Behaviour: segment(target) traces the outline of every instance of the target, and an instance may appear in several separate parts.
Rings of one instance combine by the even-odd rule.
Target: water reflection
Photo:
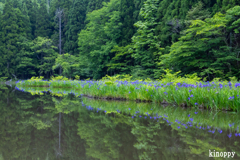
[[[0,160],[14,160],[18,159],[41,160],[52,160],[56,159],[79,160],[159,160],[192,159],[196,160],[209,159],[209,149],[219,151],[227,151],[236,152],[234,159],[239,159],[239,145],[240,139],[239,135],[238,125],[240,119],[238,115],[239,114],[193,110],[183,110],[182,108],[166,107],[161,107],[156,104],[106,101],[90,99],[69,94],[64,96],[50,96],[53,94],[48,92],[38,95],[34,95],[4,86],[0,86],[0,110],[1,114],[0,121]]]

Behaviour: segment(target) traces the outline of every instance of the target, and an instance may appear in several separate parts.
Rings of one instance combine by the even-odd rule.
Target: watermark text
[[[215,152],[215,150],[211,151],[210,149],[209,152],[209,157],[218,157],[229,158],[233,158],[235,154],[235,152]]]

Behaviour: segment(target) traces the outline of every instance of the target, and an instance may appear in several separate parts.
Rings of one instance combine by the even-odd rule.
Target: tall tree
[[[59,45],[58,43],[59,53],[61,56],[62,52],[62,26],[61,28],[62,24],[62,19],[63,13],[63,9],[59,8],[56,10],[56,15],[55,13],[57,20],[58,18],[58,22],[59,28],[58,26],[59,32],[58,30],[59,34]]]
[[[107,65],[110,61],[110,60],[114,55],[111,54],[111,50],[116,44],[117,46],[117,41],[120,37],[121,29],[120,12],[118,10],[120,3],[116,0],[112,0],[103,7],[104,8],[99,9],[87,14],[87,20],[88,24],[86,25],[85,29],[81,31],[79,35],[78,42],[80,54],[80,59],[82,59],[81,65],[89,69],[92,75],[90,76],[96,79],[103,77],[107,74]]]
[[[21,10],[23,8],[21,6],[22,0],[9,0],[13,5],[14,8],[17,8]]]
[[[31,26],[30,19],[28,15],[28,10],[26,6],[26,3],[23,3],[22,12],[24,16],[23,19],[24,23],[26,26],[26,30],[27,38],[32,39],[33,36],[31,30]]]
[[[97,10],[103,7],[103,2],[108,2],[111,0],[88,0],[87,13],[91,12],[95,10]]]
[[[159,76],[157,73],[159,69],[158,70],[157,64],[159,60],[159,54],[161,54],[161,49],[163,49],[159,46],[161,45],[159,37],[156,34],[155,29],[158,24],[156,15],[159,2],[160,1],[157,1],[147,0],[144,5],[144,6],[141,11],[140,14],[144,19],[144,21],[138,21],[135,25],[138,29],[136,34],[132,37],[134,51],[132,55],[135,61],[135,66],[133,70],[132,69],[132,73],[135,77],[148,78],[153,78]]]
[[[120,3],[119,12],[120,10],[121,22],[122,22],[121,37],[119,43],[120,46],[124,46],[131,42],[131,37],[133,36],[134,32],[134,25],[133,27],[134,21],[133,17],[134,7],[134,1],[132,0],[121,0]]]
[[[108,71],[112,74],[110,75],[121,74],[130,74],[134,67],[134,58],[132,57],[133,45],[134,44],[130,44],[126,46],[120,46],[122,47],[117,46],[113,46],[115,47],[110,51],[115,55],[107,65],[108,67]]]
[[[20,47],[19,49],[17,43],[18,42],[20,37],[23,36],[27,37],[26,36],[26,25],[24,22],[24,16],[18,8],[16,9],[13,8],[13,4],[10,2],[6,2],[5,7],[4,5],[3,16],[1,26],[2,30],[1,39],[2,46],[1,44],[0,49],[2,52],[2,56],[1,56],[4,62],[3,64],[4,68],[1,68],[1,73],[6,77],[11,77],[15,75],[16,75],[16,56],[19,51]]]
[[[75,0],[72,8],[71,8],[68,17],[69,15],[69,20],[66,27],[66,34],[65,32],[66,37],[66,41],[64,46],[64,50],[70,54],[76,55],[79,53],[78,50],[78,45],[77,38],[78,40],[78,35],[83,28],[84,30],[85,24],[84,22],[86,17],[86,12],[88,1],[86,0]]]
[[[219,77],[225,79],[232,76],[240,76],[239,67],[239,51],[239,31],[240,7],[237,6],[233,8],[228,10],[226,15],[219,13],[215,13],[214,17],[205,19],[204,21],[200,20],[193,20],[191,25],[184,33],[181,37],[178,42],[174,43],[171,47],[170,54],[162,56],[164,60],[160,63],[163,63],[169,67],[173,67],[176,71],[181,70],[185,74],[193,73],[197,73],[201,76],[206,77],[210,80],[216,77]]]
[[[25,0],[24,2],[26,5],[26,7],[28,11],[28,15],[30,20],[31,26],[31,32],[32,36],[31,39],[33,40],[35,37],[36,21],[36,16],[38,8],[38,5],[36,0],[32,1],[33,0]]]
[[[61,29],[62,35],[66,35],[65,34],[67,28],[66,27],[66,26],[68,22],[68,15],[69,11],[72,6],[73,1],[71,0],[52,0],[50,3],[50,15],[52,23],[53,23],[52,26],[54,26],[54,31],[52,37],[54,44],[57,45],[59,44],[59,19],[55,17],[57,16],[56,11],[60,8],[62,10],[61,19]],[[62,39],[62,44],[65,44],[66,40],[65,36],[63,36]],[[61,50],[61,53],[65,53],[65,51],[63,50]],[[64,50],[64,47],[63,48]]]
[[[47,11],[47,7],[46,2],[42,1],[40,4],[40,6],[38,10],[37,10],[36,27],[35,33],[35,37],[41,36],[42,37],[49,37],[51,36],[52,28],[50,21],[50,16]]]
[[[2,14],[3,13],[4,3],[0,2],[0,14]]]
[[[139,13],[144,4],[144,2],[147,0],[134,0],[134,10],[133,15],[134,23],[135,23],[141,19],[143,17],[139,16]]]

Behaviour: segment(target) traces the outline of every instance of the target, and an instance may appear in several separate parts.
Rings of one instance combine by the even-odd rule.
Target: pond
[[[75,96],[74,92],[63,90],[57,90],[53,91],[29,88],[25,90],[19,90],[14,87],[0,85],[0,109],[1,113],[0,122],[0,160],[53,160],[57,159],[74,160],[179,160],[192,159],[196,160],[211,159],[219,154],[219,156],[230,153],[229,158],[236,159],[240,159],[240,138],[239,127],[240,117],[237,112],[209,111],[196,109],[184,109],[179,107],[163,106],[153,103],[139,103],[128,101],[111,101],[92,99],[81,96]],[[225,159],[223,158],[214,158],[217,159]]]

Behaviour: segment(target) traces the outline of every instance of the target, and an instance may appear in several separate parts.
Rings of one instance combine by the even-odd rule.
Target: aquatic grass
[[[32,87],[39,86],[48,86],[51,88],[72,88],[74,91],[79,90],[82,94],[94,97],[102,98],[117,99],[124,99],[142,101],[146,101],[160,103],[165,103],[174,104],[179,106],[182,105],[192,107],[204,107],[208,109],[233,110],[238,111],[240,104],[240,90],[239,92],[240,83],[222,82],[200,82],[195,84],[179,83],[174,84],[158,81],[147,82],[143,81],[116,81],[112,82],[104,81],[93,81],[89,80],[85,81],[57,80],[46,81],[37,79],[22,81],[17,82],[17,86],[27,87],[32,86]]]
[[[55,80],[51,80],[50,83],[50,88],[73,88],[73,83],[70,81],[69,80],[65,81]]]
[[[41,80],[44,78],[40,76],[41,77],[32,77],[31,79],[23,81],[17,81],[16,84],[17,86],[21,86],[24,87],[22,86],[29,87],[49,87],[49,82],[46,80]]]

